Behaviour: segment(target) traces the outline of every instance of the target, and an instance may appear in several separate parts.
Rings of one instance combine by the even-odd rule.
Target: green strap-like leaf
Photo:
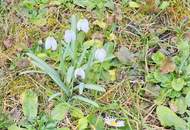
[[[96,107],[99,107],[99,105],[95,102],[87,98],[80,96],[73,96],[73,99],[75,99],[83,101]]]
[[[32,53],[27,53],[27,55],[31,58],[32,58],[33,61],[31,62],[41,69],[52,78],[55,83],[61,88],[62,88],[64,92],[68,95],[69,95],[69,92],[68,88],[66,88],[64,84],[60,78],[59,74],[55,70],[42,60],[36,56]]]
[[[90,89],[98,91],[105,92],[105,89],[99,85],[89,84],[84,84],[84,88]]]

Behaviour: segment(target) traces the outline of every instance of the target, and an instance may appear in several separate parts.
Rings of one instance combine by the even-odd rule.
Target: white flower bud
[[[78,78],[85,79],[85,71],[81,68],[77,68],[74,73],[75,78]]]
[[[65,33],[64,38],[65,42],[69,43],[76,40],[76,35],[74,31],[70,30],[66,30]]]
[[[106,55],[106,50],[103,48],[99,48],[101,49],[97,49],[95,52],[95,57],[99,62],[103,62],[105,60],[107,53]]]
[[[85,32],[86,34],[88,32],[90,28],[89,27],[89,23],[87,19],[80,19],[77,24],[77,29],[80,31],[81,30]]]
[[[57,49],[57,42],[54,37],[47,37],[45,43],[45,48],[46,50],[50,49],[54,51]]]

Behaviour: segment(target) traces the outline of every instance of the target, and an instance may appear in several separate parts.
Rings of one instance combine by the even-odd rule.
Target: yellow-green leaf
[[[32,120],[36,118],[37,117],[38,103],[38,98],[36,94],[37,93],[32,92],[34,91],[29,90],[25,92],[22,94],[22,105],[24,116],[28,118],[27,119],[31,121]]]

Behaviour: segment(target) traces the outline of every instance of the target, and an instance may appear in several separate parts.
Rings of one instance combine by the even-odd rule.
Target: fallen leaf
[[[28,59],[22,59],[18,61],[16,66],[20,69],[28,67],[30,62],[29,61]]]
[[[18,122],[21,118],[21,109],[17,108],[19,107],[14,107],[10,112],[11,117],[14,121]]]
[[[162,65],[161,64],[160,69],[161,73],[165,74],[175,71],[176,66],[173,61],[169,58],[166,58]]]
[[[115,21],[119,23],[120,22],[122,21],[123,17],[122,18],[122,13],[121,6],[117,4],[116,8],[114,12],[115,17]]]
[[[116,54],[117,57],[120,61],[121,62],[125,64],[134,60],[134,54],[129,51],[128,48],[124,47],[123,48],[122,46]]]
[[[14,43],[14,38],[12,36],[8,36],[4,41],[3,43],[6,49],[11,48]]]
[[[184,32],[184,38],[188,41],[190,41],[190,32],[186,32],[185,34]]]
[[[13,3],[15,1],[13,0],[5,0],[5,1],[8,5]]]
[[[106,21],[106,22],[108,25],[112,25],[115,21],[115,15],[113,14],[111,15],[107,14]]]

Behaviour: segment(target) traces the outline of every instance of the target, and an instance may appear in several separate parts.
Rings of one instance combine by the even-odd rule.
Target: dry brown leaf
[[[92,35],[92,39],[103,41],[104,37],[103,33],[99,32],[96,32]]]
[[[169,58],[166,58],[166,59],[163,64],[164,65],[161,65],[160,69],[161,73],[165,74],[175,71],[176,66],[174,62]]]
[[[125,64],[130,62],[134,60],[135,55],[131,52],[130,51],[129,49],[123,46],[123,47],[120,48],[116,54],[116,55],[120,62]]]
[[[30,63],[28,59],[22,59],[17,62],[17,67],[20,69],[28,67]]]
[[[10,46],[11,48],[14,43],[14,38],[10,36],[6,38],[3,43],[6,49],[10,48]]]
[[[190,41],[190,32],[186,32],[184,35],[184,37],[186,40]]]

